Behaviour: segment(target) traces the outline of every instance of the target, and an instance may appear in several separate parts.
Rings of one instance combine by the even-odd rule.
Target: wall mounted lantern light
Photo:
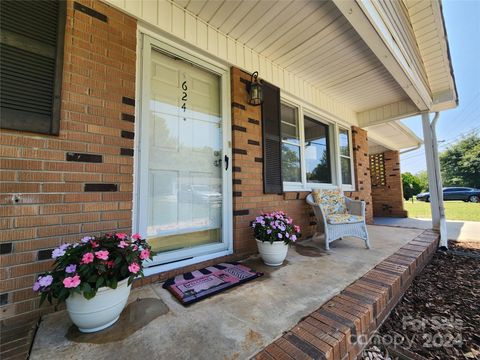
[[[246,85],[249,96],[248,104],[256,106],[261,105],[263,101],[263,97],[262,86],[259,82],[258,79],[258,72],[256,71],[251,74],[251,82]]]

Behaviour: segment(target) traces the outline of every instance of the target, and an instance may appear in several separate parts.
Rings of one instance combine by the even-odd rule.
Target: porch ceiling
[[[424,142],[419,138],[407,127],[399,121],[391,121],[393,122],[384,123],[366,127],[364,128],[368,131],[369,147],[369,154],[377,153],[385,151],[385,149],[395,150],[399,150],[416,147]]]
[[[179,5],[220,31],[269,59],[280,67],[286,69],[326,94],[348,106],[353,110],[359,112],[378,107],[383,105],[407,100],[408,96],[357,33],[333,2],[305,0],[287,0],[283,1],[267,0],[252,1],[230,0],[173,0]]]

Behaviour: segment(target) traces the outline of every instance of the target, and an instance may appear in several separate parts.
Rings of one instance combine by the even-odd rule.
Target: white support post
[[[430,122],[429,112],[426,112],[422,114],[422,121],[427,169],[429,181],[429,188],[432,217],[432,224],[434,229],[440,230],[440,247],[448,247],[448,241],[446,223],[445,212],[443,200],[443,189],[440,169],[440,165],[438,151],[438,146],[435,128],[439,115],[437,112],[432,122]]]

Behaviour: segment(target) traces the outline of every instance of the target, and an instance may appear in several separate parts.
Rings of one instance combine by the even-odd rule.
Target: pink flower
[[[140,271],[140,267],[137,263],[133,263],[129,265],[128,268],[129,271],[134,274],[138,273],[139,269]]]
[[[78,287],[81,282],[80,277],[79,275],[76,275],[72,277],[68,277],[63,280],[64,287],[67,288],[74,288]]]
[[[300,226],[296,225],[294,227],[295,232],[300,233],[301,229]]]
[[[141,251],[140,255],[140,259],[144,260],[149,258],[150,256],[150,251],[147,249],[145,249]]]
[[[138,250],[138,246],[136,245],[134,245],[133,248],[134,251],[137,251]]]
[[[108,269],[109,267],[109,269],[114,267],[114,261],[112,260],[108,261],[105,261],[105,264]]]
[[[83,264],[87,264],[93,262],[94,258],[94,257],[93,253],[87,253],[83,255],[81,263]]]
[[[139,240],[141,239],[141,235],[137,233],[134,234],[130,237],[135,240]]]
[[[116,236],[118,239],[123,240],[129,237],[128,236],[126,233],[117,233]]]
[[[108,258],[109,252],[106,250],[101,250],[103,251],[99,251],[95,252],[95,256],[99,259],[104,260],[108,260]]]
[[[118,247],[123,249],[124,248],[129,246],[129,244],[123,240],[121,240],[118,245]]]
[[[91,244],[93,248],[95,248],[99,246],[99,243],[95,241],[90,241]]]

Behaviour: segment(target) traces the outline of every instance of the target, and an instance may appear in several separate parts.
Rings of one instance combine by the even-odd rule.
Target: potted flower
[[[264,213],[256,218],[251,224],[254,231],[255,236],[259,252],[265,264],[271,266],[280,266],[286,257],[289,244],[296,241],[301,235],[299,226],[293,224],[293,220],[286,214],[282,210],[270,213]]]
[[[33,286],[33,290],[40,293],[41,297],[40,305],[47,299],[51,304],[53,298],[57,299],[59,304],[65,300],[68,313],[74,324],[83,332],[92,332],[101,330],[115,323],[127,302],[133,279],[138,276],[143,276],[143,261],[152,259],[152,254],[150,246],[139,234],[135,234],[130,237],[124,233],[114,233],[97,237],[89,236],[82,238],[80,242],[72,244],[64,244],[53,250],[52,257],[55,261],[53,266],[53,270],[39,276]]]

